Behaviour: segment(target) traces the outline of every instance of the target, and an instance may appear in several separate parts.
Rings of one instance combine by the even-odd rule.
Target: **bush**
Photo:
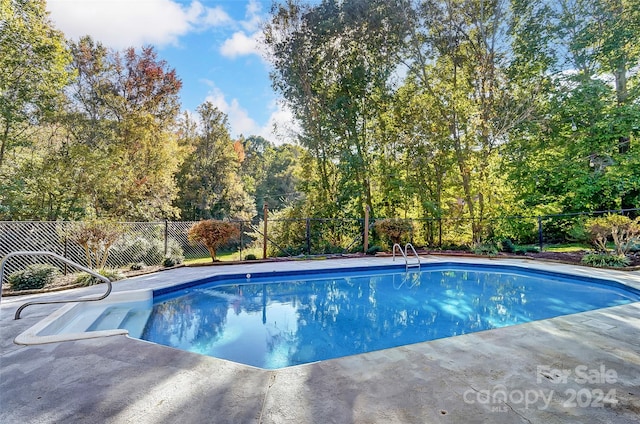
[[[501,241],[501,250],[504,252],[509,253],[513,253],[516,251],[516,247],[512,240],[508,238],[505,238],[505,239]]]
[[[216,258],[216,250],[233,239],[238,237],[240,233],[238,226],[229,222],[214,220],[205,220],[194,224],[188,231],[188,238],[191,243],[203,243],[207,248],[214,262]]]
[[[23,270],[12,273],[8,278],[8,281],[12,290],[19,290],[42,289],[47,284],[52,282],[60,273],[57,267],[49,264],[32,264],[34,265],[29,265]]]
[[[474,246],[472,250],[474,254],[479,255],[496,256],[498,253],[498,248],[496,244],[494,243],[479,243]]]
[[[374,255],[379,252],[381,252],[383,251],[382,247],[376,245],[372,245],[374,246],[369,247],[366,252],[367,255]]]
[[[606,215],[600,217],[592,218],[586,221],[585,227],[591,238],[591,242],[599,252],[607,252],[607,241],[611,239],[615,246],[615,251],[617,256],[625,256],[635,244],[640,241],[640,218],[633,220],[626,216],[620,215]]]
[[[144,269],[146,265],[142,262],[138,262],[138,263],[131,264],[129,267],[129,269],[133,271],[140,270]]]
[[[257,258],[255,254],[247,254],[244,259],[248,261],[251,260],[257,260]]]
[[[92,268],[101,269],[105,267],[112,245],[121,237],[124,232],[122,225],[115,222],[104,220],[94,220],[90,221],[71,223],[67,230],[67,237],[79,245],[84,249],[88,268]]]
[[[392,244],[399,244],[404,240],[408,240],[413,230],[413,225],[411,221],[398,219],[384,219],[375,221],[374,226],[375,230],[380,234],[385,236],[390,240]]]
[[[175,259],[171,257],[167,257],[163,259],[162,265],[165,267],[172,267],[176,265],[177,263]]]
[[[164,250],[164,241],[161,235],[154,237],[146,237],[141,234],[127,234],[121,238],[112,246],[110,256],[110,263],[115,265],[131,263],[142,263],[148,266],[158,265],[162,263],[165,257]],[[181,258],[179,262],[183,261],[183,251],[179,242],[173,238],[169,238],[167,242],[167,256],[177,258]]]
[[[630,260],[624,255],[615,255],[604,253],[590,253],[592,254],[587,254],[582,257],[581,262],[587,265],[598,267],[624,267],[630,265]]]
[[[93,275],[86,273],[80,273],[75,281],[76,284],[84,286],[89,286],[99,284],[104,282]],[[102,269],[97,272],[101,275],[108,278],[111,281],[115,281],[120,280],[124,277],[116,270],[108,269]]]
[[[537,253],[539,252],[539,248],[534,246],[515,246],[514,253],[517,255],[522,255],[526,253]]]

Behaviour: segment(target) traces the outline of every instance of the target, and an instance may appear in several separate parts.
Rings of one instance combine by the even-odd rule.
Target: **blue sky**
[[[153,45],[161,58],[176,70],[183,83],[181,94],[183,109],[192,111],[207,99],[228,115],[232,137],[260,135],[276,143],[286,142],[293,129],[291,113],[280,105],[269,81],[269,66],[260,43],[260,25],[268,16],[271,0],[47,0],[50,16],[56,28],[64,32],[67,37],[73,40],[87,34],[108,47],[118,50],[130,47],[138,48],[144,45]],[[273,132],[274,124],[278,125],[278,132]]]

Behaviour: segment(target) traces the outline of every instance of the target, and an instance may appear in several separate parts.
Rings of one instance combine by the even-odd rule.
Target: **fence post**
[[[168,255],[168,220],[165,219],[164,234],[164,256],[167,257]]]
[[[240,221],[240,236],[239,253],[240,257],[239,260],[242,261],[243,240],[243,231],[244,231],[243,227],[244,221]]]
[[[539,249],[542,253],[543,247],[543,234],[542,217],[540,216],[538,216],[538,233]]]
[[[306,218],[306,240],[307,254],[310,255],[311,255],[311,240],[310,233],[311,229],[310,222],[310,218]]]
[[[368,250],[369,238],[369,213],[370,213],[368,204],[365,207],[364,224],[363,245],[364,253],[366,254]]]
[[[68,259],[68,239],[66,234],[65,232],[64,239],[64,249],[63,256]],[[68,274],[68,266],[66,262],[64,264],[64,270],[63,272],[65,276]]]
[[[267,233],[268,223],[267,225],[268,217],[268,206],[266,202],[265,201],[263,208],[263,218],[264,222],[263,227],[263,259],[267,259]]]

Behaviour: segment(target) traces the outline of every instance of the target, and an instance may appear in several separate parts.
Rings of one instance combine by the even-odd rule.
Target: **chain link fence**
[[[483,240],[498,241],[507,238],[518,244],[531,244],[539,246],[541,250],[545,245],[563,243],[588,243],[588,237],[584,229],[584,222],[590,217],[606,214],[623,214],[634,218],[639,215],[640,208],[538,216],[515,216],[492,218],[481,221],[462,218],[439,218],[409,219],[412,230],[407,239],[417,247],[445,249],[471,245],[478,236]],[[240,237],[219,250],[226,252],[233,252],[232,259],[247,259],[247,254],[253,255],[252,259],[261,258],[265,251],[267,257],[286,256],[338,254],[363,251],[365,221],[361,219],[300,218],[296,219],[270,219],[265,229],[264,221],[234,221],[240,228]],[[165,222],[138,222],[120,223],[121,234],[110,248],[106,267],[119,268],[138,263],[151,266],[160,264],[168,256],[181,256],[187,259],[210,258],[207,248],[201,244],[188,242],[188,230],[196,222]],[[88,267],[87,254],[82,246],[72,240],[68,235],[71,228],[79,223],[67,222],[35,222],[5,221],[0,223],[0,258],[13,251],[49,251]],[[33,263],[42,262],[42,258],[19,256],[8,260],[4,277]],[[374,219],[369,222],[368,246],[373,246],[377,244],[390,248],[389,241],[375,232]],[[66,266],[53,260],[46,260],[66,272]]]

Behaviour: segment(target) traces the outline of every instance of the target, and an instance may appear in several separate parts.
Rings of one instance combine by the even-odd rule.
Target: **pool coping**
[[[13,321],[9,315],[22,301],[6,302],[0,304],[3,346],[0,382],[1,422],[171,422],[179,419],[182,423],[215,422],[444,422],[544,423],[551,422],[635,423],[640,413],[640,342],[637,335],[640,330],[640,302],[498,329],[276,370],[263,370],[143,342],[126,337],[114,337],[32,346],[16,346],[8,339],[56,308],[40,306],[25,310],[22,320]],[[574,381],[567,385],[558,385],[536,371],[536,366],[564,369],[587,366],[595,370],[600,364],[618,372],[618,381],[613,385],[585,386],[617,391],[618,406],[599,408],[564,408],[558,388],[570,390],[582,387]],[[548,409],[527,408],[517,403],[483,404],[464,395],[481,393],[501,385],[516,393],[534,389],[549,393],[557,391]],[[575,267],[578,273],[610,279],[640,288],[640,272],[626,273]],[[525,267],[560,269],[556,266],[526,261]],[[148,277],[144,282],[165,287],[165,278]],[[115,284],[116,290],[127,290],[137,282]],[[510,261],[486,259],[477,263],[506,263]],[[312,268],[319,266],[316,260],[301,266]],[[456,262],[476,262],[465,259],[452,258]],[[431,262],[445,259],[425,257]],[[216,267],[215,272],[232,272]],[[73,404],[62,400],[74,398]]]
[[[236,281],[245,278],[248,282],[252,279],[275,277],[276,278],[297,276],[316,275],[320,276],[345,271],[350,272],[383,271],[403,270],[404,264],[379,265],[336,268],[330,267],[313,270],[300,270],[266,271],[251,273],[239,273],[235,274],[219,273],[206,277],[178,283],[155,289],[149,289],[131,290],[113,293],[107,298],[99,302],[75,303],[68,303],[43,319],[16,337],[14,343],[20,345],[33,345],[125,335],[129,336],[129,331],[125,329],[117,329],[41,335],[45,331],[69,314],[71,318],[76,314],[82,312],[82,308],[94,308],[102,310],[120,303],[153,299],[186,289],[217,282],[223,285],[228,281]],[[544,276],[565,278],[569,277],[585,282],[616,287],[619,285],[629,287],[633,293],[640,296],[640,283],[637,288],[630,284],[611,278],[596,277],[541,269],[535,269],[536,273]],[[525,272],[531,268],[520,265],[509,265],[493,263],[476,263],[472,265],[480,269],[491,269],[499,267],[507,271],[518,272]],[[465,266],[471,263],[461,259],[423,263],[424,268]],[[253,367],[261,370],[270,368]],[[90,295],[81,298],[91,299]],[[240,362],[241,365],[252,366]],[[308,364],[304,363],[295,366]]]

